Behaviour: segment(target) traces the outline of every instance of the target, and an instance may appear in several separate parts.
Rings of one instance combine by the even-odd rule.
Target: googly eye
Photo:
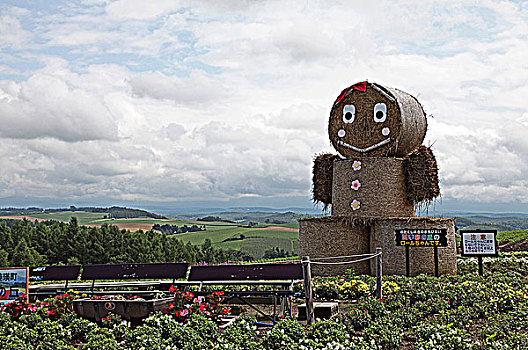
[[[380,123],[385,122],[386,118],[387,110],[385,103],[379,103],[374,106],[374,121],[378,123]]]
[[[346,123],[350,123],[354,122],[355,118],[355,106],[351,104],[347,105],[345,105],[343,109],[343,121]]]

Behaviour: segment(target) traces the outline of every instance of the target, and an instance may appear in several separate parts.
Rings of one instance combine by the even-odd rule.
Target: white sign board
[[[20,296],[24,295],[28,296],[28,268],[0,268],[0,304],[4,304],[9,303],[15,300]]]
[[[486,231],[482,230],[478,230],[474,231],[460,231],[462,242],[462,255],[467,256],[495,256],[498,254],[497,249],[496,235],[497,231],[493,231],[489,230]]]

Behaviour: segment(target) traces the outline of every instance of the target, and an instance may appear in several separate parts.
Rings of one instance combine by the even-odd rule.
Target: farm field
[[[204,243],[206,239],[211,240],[212,245],[217,248],[239,250],[246,252],[255,257],[261,257],[264,253],[266,249],[275,248],[283,249],[294,254],[298,254],[298,231],[293,231],[289,230],[283,231],[275,230],[281,226],[273,225],[274,230],[269,230],[264,227],[260,228],[231,227],[209,231],[195,232],[176,235],[177,237],[186,243],[189,242],[192,244],[199,245]]]

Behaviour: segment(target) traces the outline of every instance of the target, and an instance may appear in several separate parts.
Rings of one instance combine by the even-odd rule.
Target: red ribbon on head
[[[361,92],[365,92],[367,87],[367,81],[363,81],[365,82],[360,82],[353,85],[343,90],[337,99],[335,103],[336,104],[342,101],[345,96],[351,91],[349,90],[356,90]]]
[[[353,85],[349,88],[363,92],[365,92],[367,87],[367,81],[363,81],[365,82],[360,82]]]

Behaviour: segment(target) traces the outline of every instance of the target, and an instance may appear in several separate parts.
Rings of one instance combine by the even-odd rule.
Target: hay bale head
[[[329,122],[329,135],[332,145],[344,158],[361,157],[392,156],[403,157],[412,151],[422,143],[427,129],[426,117],[422,107],[414,97],[402,91],[393,88],[389,88],[373,83],[364,82],[350,86],[342,92],[335,102],[331,111]]]

